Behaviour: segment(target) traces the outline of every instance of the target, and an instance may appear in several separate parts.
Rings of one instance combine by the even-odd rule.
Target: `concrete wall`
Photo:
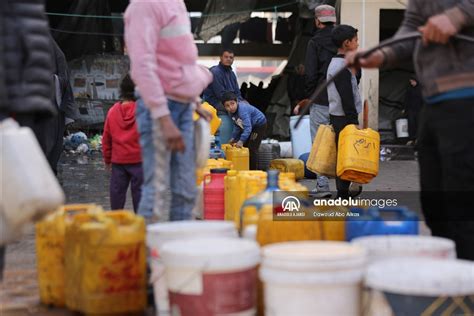
[[[353,26],[359,30],[359,41],[360,49],[368,48],[379,44],[380,28],[380,9],[405,9],[407,0],[342,0],[341,11],[341,24],[348,24]],[[379,74],[379,70],[363,70],[362,78],[360,86],[362,93],[363,100],[367,100],[369,105],[369,126],[377,131],[378,127]],[[362,123],[362,116],[359,121]]]

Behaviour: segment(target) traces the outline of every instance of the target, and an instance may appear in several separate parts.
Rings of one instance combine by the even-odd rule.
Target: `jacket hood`
[[[116,103],[118,115],[120,119],[119,118],[119,123],[122,129],[129,129],[134,128],[135,120],[136,102],[134,101],[122,101],[124,102],[120,102]]]

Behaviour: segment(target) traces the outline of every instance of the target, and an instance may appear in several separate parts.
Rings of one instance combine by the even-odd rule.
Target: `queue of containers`
[[[63,306],[88,315],[133,313],[145,310],[147,282],[152,282],[157,315],[205,316],[212,315],[283,315],[440,315],[474,313],[474,264],[456,259],[454,242],[446,239],[417,235],[418,219],[406,210],[391,210],[399,215],[397,231],[374,210],[359,210],[365,218],[357,221],[336,220],[328,221],[274,221],[273,194],[279,190],[292,191],[304,200],[308,190],[296,181],[302,165],[291,160],[275,162],[277,171],[248,171],[248,150],[223,146],[227,159],[210,159],[203,170],[198,170],[198,183],[203,189],[202,220],[151,224],[146,229],[143,218],[126,211],[105,212],[95,205],[66,206],[37,225],[38,273],[42,303]],[[334,172],[365,184],[377,174],[379,164],[374,162],[377,140],[370,131],[351,130],[347,139],[348,144],[362,144],[360,151],[369,150],[356,168],[332,166]],[[146,274],[147,245],[151,276]],[[344,152],[357,158],[348,145]],[[349,158],[347,165],[358,164]],[[320,212],[330,211],[321,207]],[[377,226],[366,225],[375,222]]]

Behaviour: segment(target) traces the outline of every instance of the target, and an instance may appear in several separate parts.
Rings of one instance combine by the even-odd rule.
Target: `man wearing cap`
[[[335,8],[329,5],[321,5],[315,8],[315,23],[317,30],[315,34],[309,42],[306,50],[305,65],[306,74],[305,91],[306,97],[309,98],[316,89],[318,85],[326,80],[326,73],[330,62],[337,52],[337,48],[332,40],[332,31],[336,21],[336,12]],[[313,141],[321,124],[329,124],[329,106],[327,92],[323,92],[315,101],[315,103],[308,105],[308,100],[302,102],[295,108],[294,113],[298,114],[302,105],[306,105],[310,106],[310,121],[311,137]],[[318,175],[316,190],[318,197],[330,197],[328,177]]]

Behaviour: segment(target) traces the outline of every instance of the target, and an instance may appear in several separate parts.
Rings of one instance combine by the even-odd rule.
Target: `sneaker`
[[[353,198],[359,196],[362,192],[362,185],[358,183],[352,182],[351,183],[349,189],[349,196]]]
[[[317,186],[314,190],[310,191],[309,194],[311,197],[318,198],[330,198],[332,197],[332,193],[330,191],[328,186],[326,187],[321,187]]]

